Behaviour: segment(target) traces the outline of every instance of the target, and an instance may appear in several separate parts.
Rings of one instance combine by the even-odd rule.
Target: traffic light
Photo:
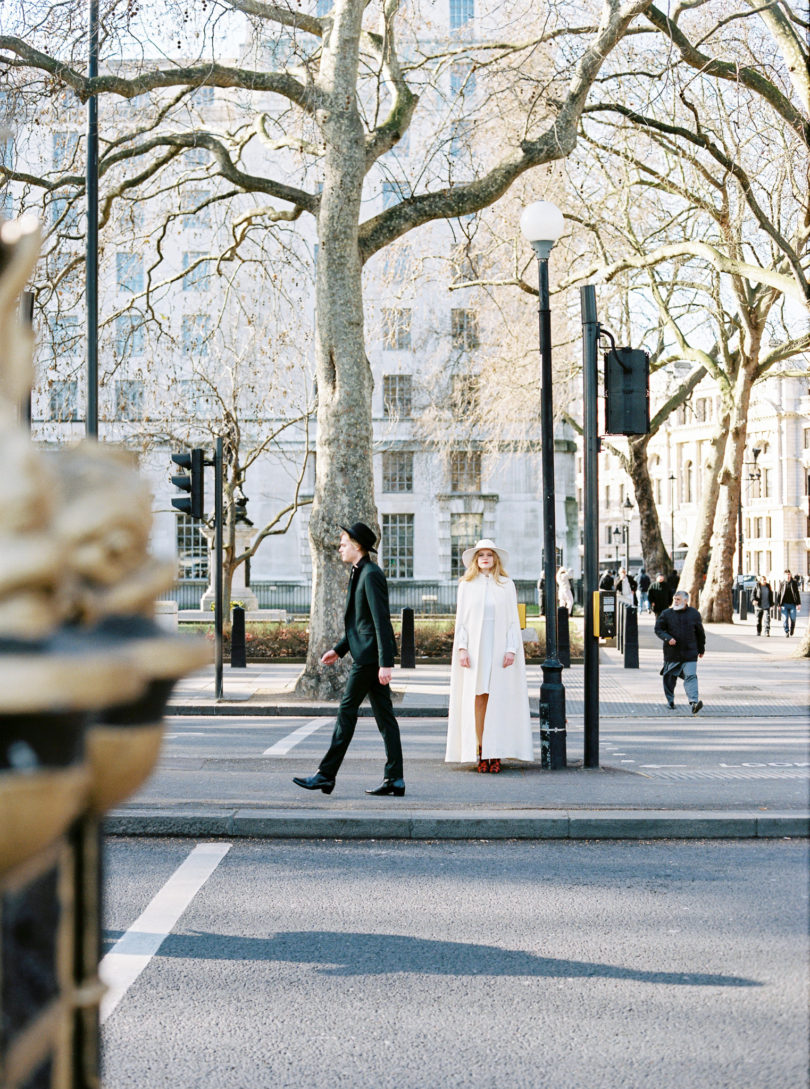
[[[183,469],[190,470],[171,477],[172,484],[190,495],[171,498],[172,506],[183,513],[195,519],[204,519],[204,451],[200,449],[194,449],[190,452],[173,453],[170,457],[172,461]]]
[[[625,347],[613,349],[605,353],[605,433],[613,435],[640,435],[649,433],[649,355],[643,350]]]

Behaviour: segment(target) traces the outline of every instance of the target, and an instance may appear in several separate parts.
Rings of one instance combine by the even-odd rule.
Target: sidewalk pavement
[[[365,798],[363,792],[379,774],[379,754],[370,757],[368,745],[378,746],[369,708],[362,708],[358,733],[332,796],[306,794],[289,784],[292,774],[311,774],[313,749],[274,759],[235,760],[197,759],[193,769],[181,756],[162,764],[151,785],[106,820],[107,832],[118,835],[222,836],[327,838],[482,839],[712,838],[810,836],[810,806],[808,802],[807,732],[810,661],[796,658],[800,633],[788,640],[781,633],[757,639],[754,624],[711,625],[699,675],[703,712],[694,720],[684,702],[674,713],[665,708],[659,673],[662,656],[650,617],[640,618],[640,669],[624,669],[619,651],[603,648],[600,653],[601,767],[585,770],[574,754],[583,747],[583,666],[564,670],[570,767],[553,773],[531,764],[512,767],[497,777],[480,776],[446,766],[436,754],[449,699],[449,666],[420,664],[414,671],[394,670],[393,687],[400,719],[421,719],[425,725],[403,723],[408,769],[406,798]],[[218,735],[239,736],[266,716],[320,720],[324,731],[338,704],[295,700],[291,691],[301,665],[274,663],[234,670],[225,665],[225,701],[215,702],[213,669],[202,670],[177,685],[169,715],[223,716]],[[642,765],[629,769],[621,751],[638,734],[645,743],[662,744],[671,733],[680,747],[694,745],[684,771],[667,771],[663,765]],[[757,748],[756,763],[722,764],[723,773],[707,762],[731,750],[737,737],[739,747]],[[768,745],[780,743],[789,732],[803,759],[790,767],[768,755]],[[527,671],[535,716],[542,671],[534,664]],[[433,743],[422,755],[418,750],[419,741]],[[608,734],[620,738],[618,744],[606,744]],[[705,719],[716,720],[708,734]]]

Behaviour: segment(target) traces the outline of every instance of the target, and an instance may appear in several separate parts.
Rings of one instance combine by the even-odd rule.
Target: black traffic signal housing
[[[171,460],[183,469],[190,471],[171,476],[171,481],[176,487],[190,494],[186,496],[173,497],[171,501],[174,508],[195,519],[202,520],[204,516],[204,451],[200,449],[194,449],[190,452],[172,453]]]
[[[615,347],[604,354],[605,393],[605,433],[613,435],[639,435],[648,433],[650,425],[649,402],[649,354],[642,350],[625,347]]]

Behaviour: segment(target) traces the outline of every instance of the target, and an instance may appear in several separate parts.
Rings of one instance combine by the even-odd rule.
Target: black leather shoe
[[[335,785],[335,780],[328,778],[318,771],[314,776],[307,778],[294,777],[293,782],[304,789],[311,790],[320,790],[325,794],[331,794]]]
[[[397,797],[401,797],[405,795],[405,784],[404,779],[386,779],[377,788],[364,791],[367,795],[380,796],[387,796],[392,795]]]

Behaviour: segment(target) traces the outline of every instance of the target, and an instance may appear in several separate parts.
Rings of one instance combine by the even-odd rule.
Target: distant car
[[[737,589],[741,585],[746,589],[753,589],[756,584],[757,576],[751,574],[746,575],[736,575],[734,581],[734,585]]]

